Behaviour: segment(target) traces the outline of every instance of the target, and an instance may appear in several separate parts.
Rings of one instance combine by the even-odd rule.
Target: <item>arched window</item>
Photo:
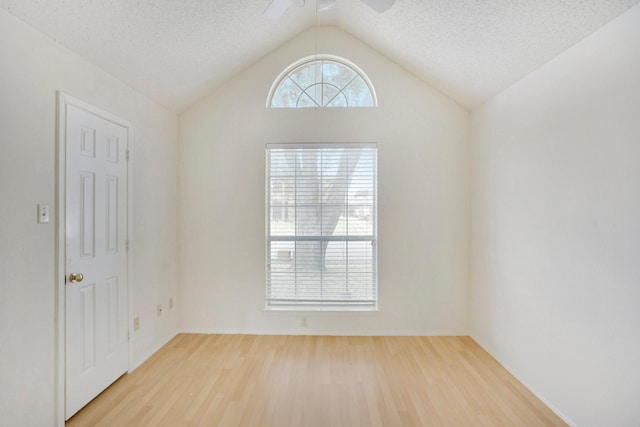
[[[373,107],[378,105],[374,89],[367,76],[354,64],[343,58],[330,55],[314,55],[302,59],[294,63],[282,72],[272,86],[267,103],[268,108],[343,107]]]

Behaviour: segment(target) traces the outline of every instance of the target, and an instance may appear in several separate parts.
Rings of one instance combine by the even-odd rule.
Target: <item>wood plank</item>
[[[131,374],[125,375],[67,422],[67,426],[254,426],[483,426],[511,425],[518,426],[563,426],[567,425],[520,383],[469,337],[357,337],[220,335],[180,334]]]

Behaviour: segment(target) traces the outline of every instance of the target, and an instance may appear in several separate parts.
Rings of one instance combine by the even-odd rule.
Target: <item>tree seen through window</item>
[[[291,66],[281,77],[270,97],[269,107],[273,108],[340,107],[372,107],[376,105],[375,95],[372,87],[363,73],[343,59],[324,55],[304,59]]]

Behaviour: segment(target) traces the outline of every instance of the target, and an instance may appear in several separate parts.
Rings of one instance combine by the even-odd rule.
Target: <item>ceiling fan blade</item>
[[[376,11],[380,13],[382,13],[386,11],[392,7],[395,4],[395,0],[361,0],[361,1],[369,6]]]
[[[317,11],[319,12],[323,12],[328,11],[335,8],[336,4],[336,0],[316,0],[317,7]]]
[[[276,20],[282,17],[286,11],[294,2],[293,0],[272,0],[271,2],[263,12],[263,16],[267,18],[272,20]]]

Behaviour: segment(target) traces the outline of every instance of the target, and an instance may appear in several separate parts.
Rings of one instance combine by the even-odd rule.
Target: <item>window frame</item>
[[[376,143],[268,143],[265,147],[265,293],[265,310],[330,311],[378,311],[378,269],[377,265],[378,235],[377,197],[378,189],[377,154],[378,148]],[[294,231],[292,235],[271,235],[273,210],[271,203],[271,183],[274,176],[270,172],[270,150],[288,149],[292,150],[307,149],[341,149],[339,148],[355,149],[354,148],[373,149],[373,155],[371,169],[371,205],[372,227],[370,235],[357,234],[336,236],[330,235],[306,236],[302,237],[298,236],[298,216],[294,221]],[[371,251],[370,280],[367,284],[366,291],[371,293],[372,298],[365,301],[351,298],[337,300],[333,299],[316,300],[312,299],[305,300],[300,298],[272,298],[271,292],[272,286],[271,263],[272,259],[272,242],[293,242],[294,246],[300,241],[345,242],[347,246],[351,242],[371,242]],[[296,280],[294,287],[298,286],[297,275],[304,271],[295,264],[294,268]],[[293,209],[297,216],[298,202],[294,201]],[[347,271],[349,267],[349,255],[345,259]],[[347,199],[344,206],[348,208],[349,204]],[[320,201],[317,206],[321,206],[324,202]],[[348,279],[344,286],[348,286]],[[345,191],[350,191],[348,186]],[[296,158],[296,169],[298,164]],[[297,176],[295,183],[297,187]]]
[[[326,108],[373,108],[378,107],[378,101],[376,92],[373,84],[365,72],[355,64],[345,58],[339,56],[328,54],[316,54],[304,57],[294,62],[284,69],[273,82],[269,90],[266,103],[266,108],[271,109]],[[294,71],[304,65],[323,61],[329,61],[338,63],[352,70],[355,74],[361,78],[367,86],[372,99],[372,106],[357,106],[335,107],[327,106],[305,107],[272,107],[273,98],[283,81]],[[322,84],[322,81],[316,81],[315,84]]]

